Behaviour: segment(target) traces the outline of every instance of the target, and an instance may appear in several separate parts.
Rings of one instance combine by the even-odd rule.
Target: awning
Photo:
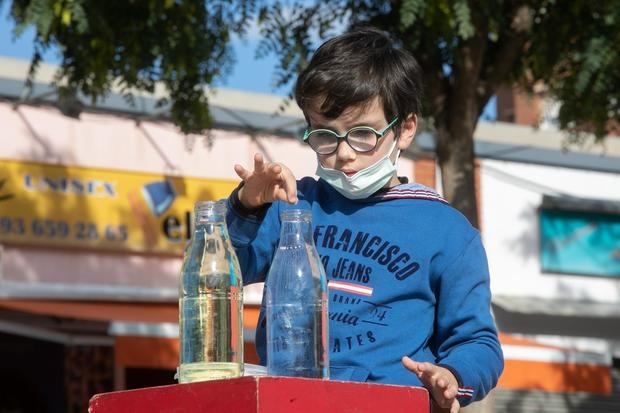
[[[542,344],[532,340],[515,337],[507,334],[500,334],[500,339],[505,359],[505,368],[498,384],[499,388],[518,390],[537,390],[562,393],[583,392],[610,395],[612,390],[611,358],[606,355],[582,352],[576,350]]]
[[[60,317],[84,320],[109,321],[171,322],[178,322],[178,303],[150,303],[142,302],[138,303],[93,301],[40,300],[9,300],[0,300],[0,307],[11,310],[41,315]]]
[[[599,213],[620,214],[620,202],[616,201],[599,199],[583,198],[567,196],[563,196],[559,197],[555,196],[543,195],[542,207],[570,211],[594,212]]]
[[[529,314],[540,314],[565,317],[584,317],[615,318],[620,320],[620,304],[588,301],[553,299],[536,297],[518,296],[493,295],[493,305],[510,312]]]
[[[128,367],[161,368],[173,369],[177,367],[179,358],[178,325],[178,303],[148,303],[104,302],[53,300],[18,300],[6,299],[0,301],[0,309],[8,310],[42,316],[81,320],[109,322],[108,335],[113,337],[115,351],[115,365]],[[245,361],[251,363],[257,363],[257,358],[253,343],[255,327],[258,319],[259,307],[254,305],[245,305],[244,313]],[[39,328],[37,338],[53,337],[59,333],[53,331],[42,332]]]
[[[502,296],[494,295],[492,305],[496,323],[500,331],[505,333],[532,336],[544,335],[570,337],[581,337],[616,342],[620,340],[620,305],[616,303],[597,302],[578,300],[565,300],[536,297]]]

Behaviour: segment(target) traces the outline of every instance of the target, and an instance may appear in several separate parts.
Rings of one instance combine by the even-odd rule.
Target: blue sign
[[[554,209],[542,209],[540,215],[541,255],[541,265],[543,271],[552,272],[602,276],[620,277],[620,215],[590,212],[558,210]]]

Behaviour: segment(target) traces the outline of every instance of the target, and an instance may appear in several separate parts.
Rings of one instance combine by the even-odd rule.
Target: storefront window
[[[607,208],[597,211],[585,210],[589,207],[593,208],[597,206],[593,204],[589,205],[587,201],[582,202],[579,210],[575,210],[575,201],[563,202],[553,199],[546,198],[540,211],[540,238],[541,242],[540,257],[542,270],[548,272],[616,277],[620,277],[620,214],[613,211],[615,203],[606,204]]]

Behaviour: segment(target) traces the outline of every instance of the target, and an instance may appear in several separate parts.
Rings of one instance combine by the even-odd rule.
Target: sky
[[[272,85],[272,74],[276,59],[272,56],[261,59],[255,59],[254,51],[258,43],[258,34],[254,31],[250,31],[246,40],[242,40],[235,36],[232,42],[236,63],[233,68],[233,72],[226,76],[220,83],[224,87],[255,92],[283,95],[287,95],[288,90],[273,90]],[[34,29],[27,29],[18,39],[13,39],[12,33],[14,26],[8,17],[10,2],[2,2],[0,6],[0,56],[5,56],[30,60],[33,52]],[[44,62],[54,64],[60,61],[55,51],[49,51],[43,56]]]
[[[254,54],[258,41],[258,33],[254,30],[250,30],[246,39],[242,40],[235,36],[232,41],[232,46],[236,61],[231,73],[222,80],[218,82],[217,86],[253,92],[273,94],[284,96],[288,94],[289,90],[283,89],[275,90],[272,85],[273,75],[276,59],[273,55],[260,59],[256,59]],[[10,2],[0,2],[0,56],[5,56],[30,60],[33,53],[33,47],[34,29],[27,29],[18,39],[13,39],[12,32],[14,27],[8,16]],[[482,119],[491,120],[496,118],[495,101],[494,97],[482,114]],[[43,57],[44,62],[53,64],[59,62],[59,57],[55,51],[48,51]]]

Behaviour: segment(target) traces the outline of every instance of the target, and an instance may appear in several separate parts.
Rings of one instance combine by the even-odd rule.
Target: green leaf
[[[469,7],[466,0],[459,0],[454,3],[454,11],[458,35],[465,40],[473,36],[475,31],[474,27],[472,23]]]

